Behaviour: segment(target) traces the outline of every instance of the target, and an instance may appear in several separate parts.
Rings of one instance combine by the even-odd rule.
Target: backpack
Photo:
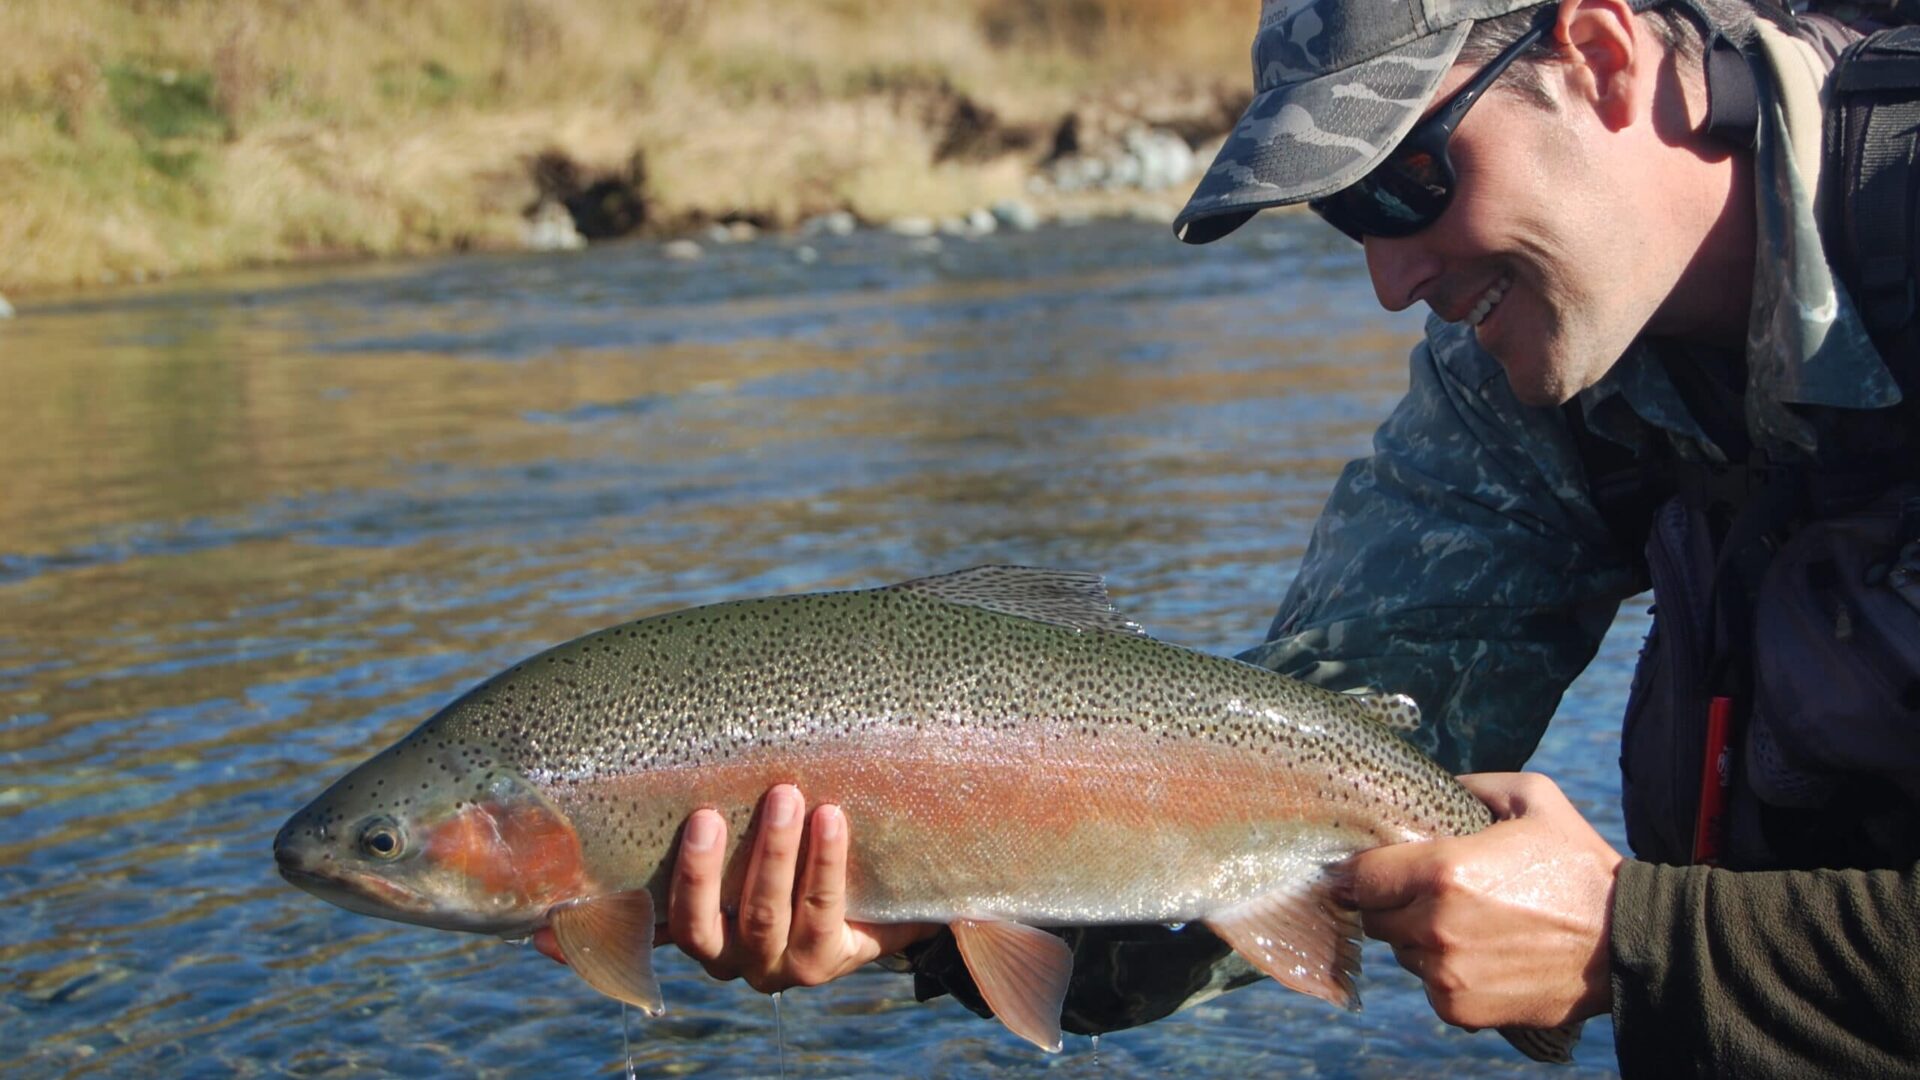
[[[1576,402],[1566,409],[1596,503],[1623,550],[1644,550],[1643,578],[1656,589],[1656,621],[1641,654],[1624,724],[1621,763],[1629,841],[1638,855],[1651,861],[1720,863],[1744,868],[1905,867],[1920,857],[1920,434],[1920,391],[1920,56],[1920,26],[1895,26],[1854,42],[1840,53],[1830,79],[1825,135],[1823,243],[1841,284],[1848,290],[1906,397],[1889,423],[1864,424],[1836,409],[1821,417],[1823,464],[1779,464],[1753,453],[1732,466],[1641,459],[1587,430]],[[1754,91],[1709,48],[1710,131],[1737,143],[1752,138]]]

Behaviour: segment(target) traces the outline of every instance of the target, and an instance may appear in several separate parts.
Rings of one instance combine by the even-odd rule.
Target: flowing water
[[[0,904],[0,1043],[8,1066],[33,1076],[565,1076],[625,1074],[621,1009],[527,948],[355,917],[281,883],[269,853],[277,826],[322,786],[478,679],[533,651],[605,624],[686,605],[786,591],[871,585],[993,561],[1103,570],[1122,608],[1165,640],[1230,653],[1259,641],[1332,479],[1399,395],[1419,317],[1377,312],[1355,248],[1310,220],[1271,215],[1230,242],[1189,250],[1156,224],[1114,223],[930,245],[872,233],[810,242],[762,240],[675,262],[653,247],[270,273],[32,303],[0,330]],[[1293,1076],[1547,1075],[1494,1037],[1445,1029],[1383,948],[1371,946],[1360,1016],[1262,983],[1159,1023],[1045,1056],[947,1000],[915,1005],[908,979],[876,970],[784,997],[783,1016],[743,985],[714,983],[671,949],[658,953],[670,1015],[633,1024],[630,1066],[640,1075],[1149,1075],[1283,1072]],[[1570,691],[1538,760],[1617,843],[1616,719],[1644,616],[1630,606],[1590,672]],[[1610,1029],[1600,1021],[1563,1077],[1611,1073]]]

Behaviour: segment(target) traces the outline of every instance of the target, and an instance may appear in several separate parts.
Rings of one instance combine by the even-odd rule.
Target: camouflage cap
[[[1227,234],[1264,208],[1301,202],[1333,193],[1360,179],[1376,166],[1416,123],[1463,45],[1474,21],[1540,5],[1541,0],[1264,0],[1252,52],[1256,95],[1175,222],[1176,235],[1188,243],[1206,243]]]

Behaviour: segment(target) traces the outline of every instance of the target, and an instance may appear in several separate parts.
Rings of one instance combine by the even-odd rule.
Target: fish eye
[[[362,829],[358,838],[358,846],[363,853],[373,858],[390,861],[399,857],[404,851],[404,836],[397,822],[389,818],[381,817],[368,822]]]

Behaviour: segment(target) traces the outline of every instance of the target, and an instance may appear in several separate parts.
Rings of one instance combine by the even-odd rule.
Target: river
[[[1230,241],[1192,250],[1155,223],[1113,222],[931,243],[878,233],[727,244],[689,261],[638,242],[583,251],[263,272],[32,301],[0,329],[0,903],[0,1040],[12,1067],[37,1076],[575,1076],[625,1073],[620,1008],[527,948],[351,916],[280,882],[270,854],[276,828],[326,783],[479,679],[527,654],[602,625],[691,604],[788,591],[873,585],[987,562],[1101,570],[1120,608],[1163,640],[1226,654],[1259,642],[1333,478],[1401,394],[1420,316],[1378,312],[1355,247],[1305,216],[1267,215]],[[782,1014],[742,984],[715,984],[672,949],[658,953],[669,1015],[632,1023],[631,1061],[638,1075],[790,1076],[1547,1075],[1494,1036],[1446,1029],[1383,946],[1369,945],[1358,1016],[1263,982],[1158,1023],[1045,1056],[947,1000],[914,1005],[908,979],[875,970],[783,997]],[[1591,670],[1570,690],[1537,760],[1618,845],[1617,720],[1645,615],[1629,604]],[[1599,1020],[1562,1076],[1613,1075],[1610,1026]]]

